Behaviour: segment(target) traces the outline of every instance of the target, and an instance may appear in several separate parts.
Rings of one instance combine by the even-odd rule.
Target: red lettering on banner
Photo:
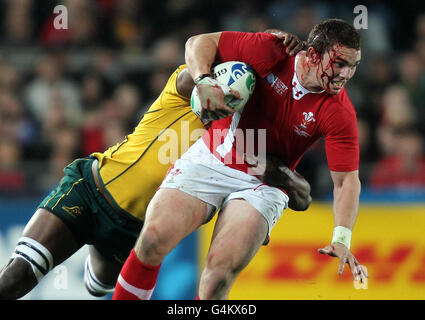
[[[273,244],[268,251],[271,255],[273,260],[272,266],[266,277],[271,280],[313,280],[320,276],[320,274],[335,258],[320,254],[316,250],[322,246],[315,244],[293,244],[281,245]],[[360,262],[367,267],[370,275],[374,282],[389,282],[393,280],[401,266],[405,263],[413,251],[414,245],[409,244],[397,245],[393,247],[388,255],[381,255],[378,249],[379,245],[371,244],[360,246],[352,252]],[[337,273],[337,263],[331,265],[335,267],[335,281],[353,281],[353,277],[347,264],[342,275],[340,277]],[[425,282],[425,255],[424,257],[421,266],[414,275],[414,280]]]
[[[266,276],[270,279],[291,280],[308,280],[315,279],[331,260],[328,256],[322,255],[317,252],[318,247],[316,244],[282,245],[273,244],[269,251],[272,253],[274,262],[272,268]],[[297,263],[297,259],[301,259],[303,255],[308,259],[309,265],[301,270]]]
[[[393,280],[398,270],[412,253],[414,246],[409,244],[397,245],[392,248],[389,255],[383,256],[377,252],[378,245],[371,245],[359,246],[353,253],[361,264],[365,265],[368,270],[370,278],[375,282],[388,282]],[[344,274],[336,280],[345,281],[353,281],[353,276],[347,267]]]
[[[420,262],[418,269],[414,272],[413,271],[412,277],[411,279],[416,282],[420,282],[424,283],[425,281],[425,251],[424,254]]]

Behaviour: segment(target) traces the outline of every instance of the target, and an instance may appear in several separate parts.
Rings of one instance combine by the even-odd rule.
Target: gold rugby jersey
[[[117,210],[126,212],[139,219],[144,220],[147,206],[160,185],[170,167],[204,132],[204,126],[197,116],[191,111],[190,100],[177,92],[177,78],[179,73],[187,67],[183,64],[172,74],[160,95],[145,114],[133,132],[127,136],[123,141],[111,147],[102,153],[95,153],[91,155],[99,160],[98,173],[99,179],[104,189],[114,203]]]

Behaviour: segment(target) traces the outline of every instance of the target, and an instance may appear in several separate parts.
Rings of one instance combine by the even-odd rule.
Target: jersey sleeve
[[[331,171],[342,172],[354,171],[359,169],[359,152],[358,135],[357,118],[353,107],[350,101],[348,106],[337,105],[329,106],[333,111],[333,113],[328,115],[325,125],[325,136],[326,154],[329,168]]]
[[[274,35],[266,33],[249,33],[243,32],[223,31],[218,44],[218,58],[220,62],[233,61],[241,61],[246,63],[252,67],[262,78],[268,75],[275,66],[285,60],[288,56],[283,45],[283,42]]]

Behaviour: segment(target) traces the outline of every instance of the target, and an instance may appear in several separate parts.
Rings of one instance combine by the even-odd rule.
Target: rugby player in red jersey
[[[274,35],[262,33],[220,32],[194,36],[187,41],[185,55],[188,69],[197,86],[204,111],[223,119],[215,121],[206,133],[176,163],[149,204],[144,227],[134,249],[125,263],[118,279],[113,299],[146,298],[154,288],[156,276],[163,258],[187,235],[209,220],[216,209],[220,208],[205,266],[199,283],[199,299],[225,299],[238,274],[252,259],[280,217],[289,200],[285,190],[262,183],[255,175],[250,158],[270,153],[277,156],[293,171],[305,152],[318,139],[324,137],[328,164],[334,185],[334,232],[330,245],[318,250],[322,253],[339,258],[339,273],[343,273],[344,265],[348,264],[355,280],[365,281],[367,272],[350,251],[351,233],[357,217],[361,184],[358,176],[359,152],[356,113],[344,87],[354,74],[361,57],[360,36],[350,24],[338,19],[327,19],[315,25],[309,36],[306,49],[294,57],[287,54],[280,41]],[[211,66],[216,62],[243,61],[252,67],[257,75],[256,89],[241,114],[236,112],[224,104],[223,86],[211,77]],[[238,135],[247,133],[254,130],[258,137],[253,154],[247,156],[244,149],[237,146]],[[265,137],[261,140],[261,133],[265,129]]]
[[[102,153],[95,153],[89,157],[77,159],[64,169],[64,176],[57,187],[52,190],[40,204],[25,228],[7,264],[0,269],[0,300],[21,298],[35,287],[49,271],[72,255],[85,244],[89,244],[89,254],[85,262],[84,283],[89,293],[97,297],[103,296],[113,290],[123,263],[128,256],[142,228],[147,205],[160,184],[169,167],[169,163],[160,163],[158,156],[159,151],[166,142],[158,139],[164,132],[173,132],[180,138],[172,145],[178,153],[185,151],[195,141],[189,140],[183,144],[186,138],[181,128],[185,124],[190,135],[200,129],[204,129],[204,125],[190,109],[190,96],[194,86],[193,80],[185,66],[180,66],[172,74],[160,95],[145,114],[133,132],[121,142]],[[306,180],[295,172],[289,171],[279,158],[269,156],[262,178],[264,182],[285,188],[290,196],[289,207],[294,210],[306,210],[311,201],[310,186]],[[290,56],[300,51],[302,45],[296,36],[280,30],[267,30],[276,34]]]

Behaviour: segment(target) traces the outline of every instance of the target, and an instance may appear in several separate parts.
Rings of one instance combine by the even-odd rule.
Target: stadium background
[[[6,264],[23,229],[41,199],[61,179],[63,167],[77,157],[103,150],[118,141],[135,126],[146,109],[161,90],[171,72],[183,61],[184,42],[190,35],[221,30],[258,31],[274,27],[292,32],[305,39],[313,24],[325,17],[340,17],[352,23],[356,16],[353,10],[357,4],[365,5],[368,10],[368,28],[360,31],[363,38],[362,63],[347,89],[357,110],[360,134],[362,191],[360,213],[353,237],[353,252],[367,267],[371,277],[366,290],[353,284],[348,271],[338,278],[336,260],[319,255],[316,250],[329,242],[332,233],[331,184],[322,142],[317,143],[306,155],[298,169],[312,183],[314,202],[306,213],[286,212],[274,231],[270,245],[261,249],[254,262],[241,274],[229,298],[241,299],[424,299],[425,295],[425,132],[425,8],[420,8],[420,2],[407,0],[388,3],[383,1],[290,1],[274,0],[252,1],[172,0],[150,1],[124,0],[73,0],[67,1],[1,0],[0,8],[0,265]],[[196,295],[196,285],[211,230],[211,223],[188,238],[169,255],[163,265],[154,299],[193,299]],[[61,266],[54,269],[26,299],[91,299],[82,285],[83,264],[88,248],[83,248]],[[54,6],[64,4],[68,11],[69,30],[53,29]]]

